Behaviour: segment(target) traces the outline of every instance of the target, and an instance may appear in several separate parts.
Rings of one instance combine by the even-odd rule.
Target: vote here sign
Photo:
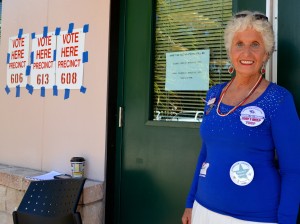
[[[85,35],[82,28],[80,29],[75,29],[70,33],[66,31],[62,31],[57,37],[56,73],[56,84],[58,89],[66,89],[64,88],[73,89],[78,89],[82,86],[83,78],[83,61],[82,63],[84,49]]]
[[[56,41],[56,37],[52,31],[45,38],[42,34],[36,35],[34,39],[32,39],[32,51],[31,56],[32,58],[30,83],[35,89],[39,89],[42,87],[48,88],[52,88],[55,83],[55,59]]]
[[[19,38],[18,36],[12,37],[9,38],[8,48],[7,61],[7,86],[10,87],[14,87],[18,86],[22,87],[26,86],[27,82],[26,69],[29,63],[29,34],[24,34]]]

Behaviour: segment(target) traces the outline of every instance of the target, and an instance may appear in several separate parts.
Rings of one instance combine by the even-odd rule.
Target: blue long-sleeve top
[[[204,119],[200,127],[200,132],[203,142],[191,187],[186,203],[186,208],[192,208],[194,200],[208,209],[218,213],[244,220],[260,222],[277,222],[281,224],[296,224],[300,200],[300,124],[299,119],[292,96],[289,91],[271,82],[266,90],[253,102],[240,106],[232,113],[226,116],[219,116],[216,112],[216,106],[225,83],[212,87],[207,94]],[[234,107],[220,103],[220,113],[225,113]],[[279,170],[274,162],[275,152],[279,162]]]

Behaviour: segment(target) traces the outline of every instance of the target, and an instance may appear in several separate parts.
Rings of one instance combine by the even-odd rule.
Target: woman
[[[265,65],[274,48],[274,37],[272,26],[265,15],[248,11],[244,11],[235,15],[226,27],[224,36],[226,49],[232,65],[229,69],[231,74],[235,69],[235,75],[230,82],[217,85],[208,90],[204,116],[200,131],[203,142],[191,188],[187,199],[185,211],[182,218],[182,224],[230,224],[265,223],[296,224],[300,200],[300,123],[291,94],[285,89],[264,79]],[[279,169],[274,164],[275,150],[279,161]]]

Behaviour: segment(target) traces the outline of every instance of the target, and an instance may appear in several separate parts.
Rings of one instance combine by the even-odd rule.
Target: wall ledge
[[[46,172],[41,171],[22,167],[0,164],[0,185],[1,185],[17,190],[22,191],[26,191],[31,181],[25,178],[29,176],[35,176],[45,174]],[[104,182],[87,179],[85,183],[82,196],[79,204],[85,205],[99,201],[102,201],[104,198],[104,191],[105,189]]]

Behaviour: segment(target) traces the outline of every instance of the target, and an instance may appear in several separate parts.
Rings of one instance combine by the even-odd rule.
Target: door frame
[[[110,14],[109,37],[109,46],[108,50],[109,54],[108,73],[108,88],[107,121],[107,125],[106,129],[107,133],[106,152],[106,179],[105,196],[105,223],[117,223],[115,219],[115,215],[117,210],[115,204],[115,200],[119,196],[115,194],[116,182],[118,172],[116,170],[116,164],[118,160],[117,147],[116,142],[117,136],[121,136],[123,134],[116,128],[118,121],[118,109],[119,99],[118,92],[119,86],[122,87],[118,82],[124,78],[119,77],[119,64],[122,62],[119,62],[119,52],[120,46],[119,42],[120,28],[121,10],[123,6],[121,5],[119,0],[110,0]]]

